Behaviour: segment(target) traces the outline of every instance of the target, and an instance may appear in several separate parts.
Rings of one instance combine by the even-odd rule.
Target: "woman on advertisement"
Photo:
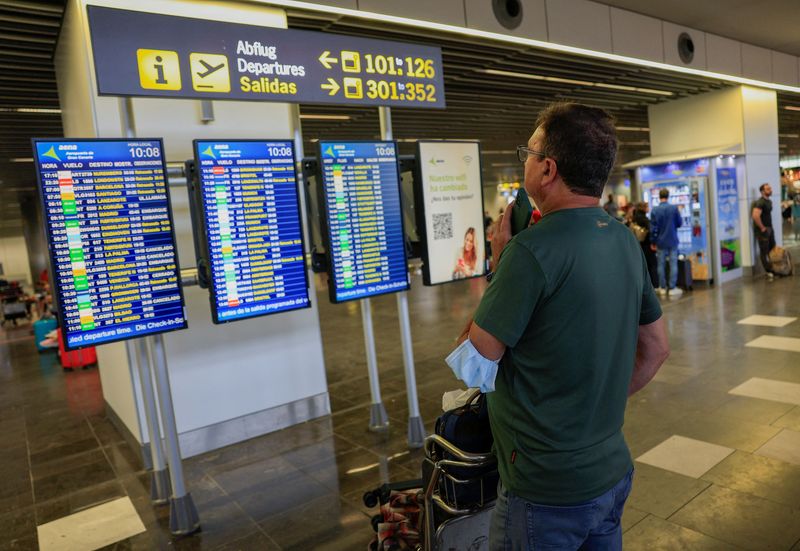
[[[458,256],[452,277],[454,279],[461,279],[471,277],[475,274],[477,262],[477,256],[475,244],[475,231],[474,227],[469,227],[465,233],[462,247],[460,247]]]

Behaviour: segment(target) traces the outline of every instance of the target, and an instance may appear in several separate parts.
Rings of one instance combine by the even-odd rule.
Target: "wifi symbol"
[[[463,159],[466,164],[470,164],[472,160],[472,157],[468,155],[467,155],[463,157]]]

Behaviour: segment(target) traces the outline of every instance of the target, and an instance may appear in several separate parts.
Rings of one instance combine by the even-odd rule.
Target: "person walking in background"
[[[613,194],[609,193],[608,196],[608,200],[602,208],[613,218],[618,219],[618,207],[614,200]]]
[[[651,215],[651,238],[655,243],[657,251],[657,269],[659,286],[657,292],[663,296],[671,295],[678,296],[683,292],[677,285],[678,270],[677,259],[679,239],[676,230],[682,226],[682,219],[677,206],[669,203],[669,190],[663,187],[659,192],[659,205],[654,208]],[[667,284],[665,266],[667,259],[669,260],[669,288]]]
[[[794,196],[792,205],[791,206],[791,215],[792,219],[794,236],[796,241],[800,241],[800,193],[796,193]]]
[[[633,211],[631,223],[640,227],[645,231],[644,238],[640,243],[647,264],[649,276],[654,287],[659,286],[656,252],[656,247],[652,239],[651,224],[647,216],[649,208],[649,204],[645,202],[637,202]]]
[[[752,218],[757,241],[759,246],[760,258],[768,279],[773,279],[774,275],[769,258],[769,253],[776,245],[771,213],[772,209],[772,203],[771,199],[772,191],[770,184],[764,183],[758,188],[762,196],[752,204]]]

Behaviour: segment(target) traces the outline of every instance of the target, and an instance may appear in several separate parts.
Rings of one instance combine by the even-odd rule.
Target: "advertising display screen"
[[[161,139],[116,139],[112,140],[33,140],[33,146],[40,192],[43,202],[59,314],[66,349],[72,349],[185,328],[184,300],[179,281],[178,264]]]
[[[423,284],[432,285],[485,275],[486,267],[486,255],[481,172],[479,143],[475,142],[439,142],[418,142],[417,156],[420,176],[416,189],[418,210],[418,228],[423,229],[423,241],[425,245],[423,255]]]
[[[326,215],[328,263],[330,277],[329,290],[331,302],[339,302],[405,290],[410,287],[405,247],[396,144],[390,141],[372,142],[321,142],[319,144],[319,168],[321,175],[323,200]]]
[[[292,141],[218,141],[196,140],[194,144],[197,171],[202,201],[208,261],[210,265],[211,299],[213,322],[219,323],[302,308],[310,306],[294,157],[294,146]]]

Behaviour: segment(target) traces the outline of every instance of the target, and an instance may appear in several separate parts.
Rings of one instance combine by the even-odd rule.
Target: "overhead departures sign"
[[[137,96],[366,105],[426,108],[445,108],[441,48],[317,32],[256,26],[147,13],[88,5],[88,14],[99,95]]]
[[[340,302],[405,290],[410,287],[406,256],[396,146],[394,142],[320,142],[318,158],[326,216],[328,261],[330,279],[329,290],[331,302]]]
[[[66,347],[71,349],[185,328],[184,303],[179,279],[177,258],[161,140],[34,140],[34,155],[43,203],[60,319]]]
[[[203,218],[211,272],[212,308],[214,322],[219,323],[301,308],[310,306],[295,169],[294,148],[292,141],[216,141],[196,140],[194,144],[203,208]]]

